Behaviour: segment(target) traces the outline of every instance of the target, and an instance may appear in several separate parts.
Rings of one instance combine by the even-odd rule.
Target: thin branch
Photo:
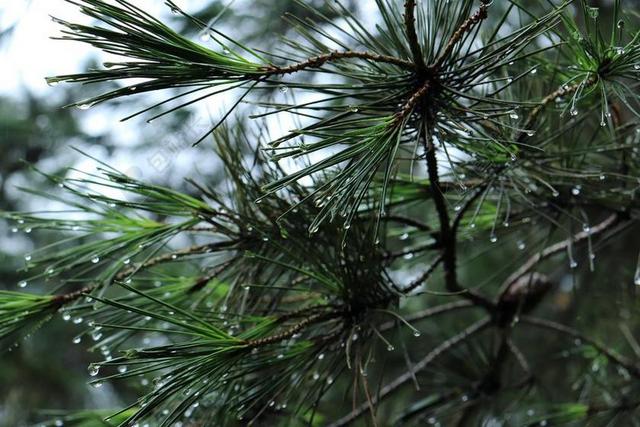
[[[523,370],[527,375],[530,379],[533,376],[530,365],[522,352],[519,348],[513,341],[510,337],[506,339],[509,349],[516,359]]]
[[[380,391],[373,401],[373,405],[377,405],[407,382],[411,381],[415,374],[425,369],[440,356],[486,328],[491,322],[490,318],[484,318],[470,326],[460,333],[443,342],[418,362],[408,371],[404,373],[391,382],[382,387]],[[357,407],[349,414],[329,425],[329,427],[340,427],[349,425],[365,413],[370,405],[366,403]]]
[[[588,231],[582,231],[567,239],[547,247],[530,258],[503,283],[501,290],[499,300],[508,289],[510,285],[530,272],[540,262],[556,254],[566,250],[569,245],[580,243],[600,234],[618,224],[620,217],[617,213],[613,214],[597,225],[593,227]]]
[[[428,244],[419,246],[414,248],[399,252],[388,253],[384,258],[386,260],[392,261],[410,254],[410,255],[414,255],[429,250],[440,249],[441,247],[438,242]]]
[[[415,16],[416,0],[406,0],[404,7],[404,21],[406,34],[413,60],[419,72],[425,71],[426,67],[422,50],[418,38],[415,23],[416,19]]]
[[[487,11],[490,4],[484,1],[478,10],[462,24],[451,37],[447,43],[447,44],[435,63],[431,68],[439,70],[452,53],[454,48],[460,41],[465,34],[473,28],[473,26],[486,19],[488,15]]]
[[[486,298],[460,286],[457,279],[456,266],[456,234],[451,225],[446,201],[444,195],[440,189],[440,184],[436,151],[432,136],[425,122],[425,146],[427,167],[430,184],[433,189],[432,195],[437,211],[440,224],[440,240],[443,250],[443,259],[445,278],[445,285],[447,290],[452,293],[461,293],[462,296],[472,301],[476,304],[491,310],[494,308],[494,304]]]
[[[597,350],[608,358],[612,362],[625,368],[630,373],[637,378],[640,378],[640,366],[625,357],[620,355],[609,349],[607,345],[598,342],[584,335],[576,330],[559,323],[544,319],[527,316],[522,316],[519,320],[523,323],[542,328],[555,331],[578,339],[592,346]]]
[[[431,86],[431,82],[428,80],[417,89],[407,101],[400,111],[396,113],[395,118],[395,123],[400,123],[411,114],[420,101],[427,95]]]
[[[419,230],[423,231],[428,232],[432,231],[432,228],[428,225],[424,223],[408,217],[400,215],[388,215],[380,219],[384,221],[396,222],[404,225],[411,226]]]
[[[305,328],[311,325],[333,318],[338,317],[341,313],[334,311],[330,311],[330,312],[315,314],[304,319],[281,333],[271,336],[254,340],[247,341],[245,344],[245,348],[254,348],[277,343],[290,338]]]
[[[215,251],[228,250],[234,249],[234,246],[239,243],[239,241],[233,240],[230,241],[227,240],[219,242],[211,243],[203,245],[197,245],[164,254],[151,258],[143,263],[134,265],[121,271],[115,276],[114,280],[122,280],[131,275],[141,270],[156,266],[162,263],[175,261],[180,258],[192,255],[208,253]]]
[[[466,308],[476,307],[472,302],[464,300],[465,301],[457,301],[422,310],[404,318],[404,320],[410,324],[416,322],[442,314],[444,314]],[[379,329],[382,332],[388,331],[397,325],[397,321],[390,321],[381,325]]]
[[[589,87],[597,82],[597,77],[592,77],[585,82],[577,83],[567,86],[562,86],[555,91],[551,93],[541,100],[539,105],[532,110],[527,117],[522,127],[523,131],[518,135],[517,142],[523,142],[527,136],[527,132],[531,129],[544,109],[550,104],[563,97],[574,93],[582,87]]]
[[[334,51],[327,54],[312,57],[304,61],[290,65],[281,67],[275,65],[271,65],[265,68],[266,76],[290,74],[312,68],[318,68],[327,63],[343,59],[350,59],[355,58],[375,62],[386,63],[400,67],[407,70],[415,70],[415,64],[410,61],[405,60],[391,56],[375,54],[370,52],[352,51]]]
[[[421,276],[416,279],[405,288],[400,290],[402,293],[407,294],[411,292],[421,285],[429,278],[444,259],[444,255],[441,254],[427,269]]]

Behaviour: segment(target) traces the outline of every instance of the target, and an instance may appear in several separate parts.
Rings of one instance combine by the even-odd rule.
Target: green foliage
[[[211,37],[218,50],[184,37],[128,1],[72,0],[96,25],[63,22],[65,39],[83,42],[124,59],[100,69],[50,78],[49,82],[115,82],[127,85],[75,104],[83,108],[132,94],[168,89],[183,91],[140,112],[164,108],[155,118],[233,89],[242,94],[209,133],[228,180],[219,186],[192,177],[190,194],[135,179],[103,164],[95,174],[77,171],[44,176],[61,188],[61,196],[34,189],[26,192],[70,207],[62,212],[7,213],[18,229],[63,231],[66,237],[28,255],[29,282],[56,283],[51,296],[0,295],[0,338],[13,339],[61,311],[63,318],[88,327],[76,340],[89,339],[106,358],[89,365],[90,383],[150,381],[118,415],[117,425],[320,425],[347,426],[366,416],[396,425],[603,425],[635,419],[638,409],[639,347],[630,330],[637,329],[637,301],[629,297],[621,305],[632,314],[622,333],[610,334],[610,317],[600,321],[595,338],[579,331],[585,327],[563,304],[597,318],[578,302],[591,294],[578,285],[579,260],[588,259],[582,275],[595,274],[595,252],[613,244],[611,236],[632,234],[637,217],[638,148],[637,91],[640,46],[636,15],[623,15],[621,2],[615,2],[609,37],[595,9],[582,1],[495,2],[463,0],[430,2],[376,0],[379,22],[375,27],[339,3],[327,5],[340,24],[304,3],[298,4],[315,19],[287,18],[291,29],[278,52],[260,52],[185,13],[169,0],[167,6]],[[229,114],[244,101],[261,111],[232,123]],[[297,128],[273,137],[274,118],[291,119]],[[640,285],[640,266],[631,280],[628,268],[619,272],[628,281]],[[549,382],[564,393],[561,397],[544,395]],[[492,250],[500,240],[506,249],[498,258]]]

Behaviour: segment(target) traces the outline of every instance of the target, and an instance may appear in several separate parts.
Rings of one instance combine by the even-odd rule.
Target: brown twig
[[[458,334],[450,338],[443,342],[430,352],[410,369],[383,387],[372,401],[375,406],[406,383],[412,380],[415,374],[425,369],[439,357],[446,352],[452,349],[469,338],[485,329],[491,322],[490,318],[485,318],[473,324]],[[329,425],[329,427],[342,427],[350,424],[365,413],[370,405],[366,403],[357,407],[349,414]]]
[[[435,62],[431,67],[435,70],[439,70],[450,55],[455,47],[460,41],[462,38],[473,26],[486,19],[488,15],[487,10],[488,12],[489,3],[483,2],[479,9],[470,17],[456,30],[447,43],[444,49]]]
[[[466,308],[476,307],[475,305],[469,301],[463,300],[465,301],[458,301],[441,305],[423,310],[415,313],[410,316],[404,317],[404,320],[411,324],[411,323],[416,322],[442,314],[444,314]],[[393,320],[382,324],[379,328],[380,332],[384,332],[393,328],[397,325],[397,321]]]
[[[404,21],[406,34],[413,60],[419,72],[423,72],[426,68],[422,51],[418,38],[415,23],[416,19],[415,16],[416,0],[406,0],[404,7]]]
[[[337,317],[342,313],[331,311],[330,312],[314,314],[306,318],[282,332],[278,334],[263,338],[247,341],[244,346],[247,348],[254,348],[277,343],[290,338],[294,335],[310,325],[318,323],[322,321]]]
[[[414,110],[419,103],[428,93],[431,86],[431,81],[427,80],[416,90],[414,91],[412,95],[407,101],[402,108],[402,109],[395,114],[395,123],[399,123],[408,117]]]
[[[82,297],[96,289],[98,285],[94,284],[93,285],[89,285],[79,290],[78,290],[64,294],[54,296],[51,301],[52,305],[61,307]]]
[[[619,355],[605,345],[598,342],[582,334],[576,330],[559,323],[549,320],[526,316],[521,316],[520,321],[526,324],[562,333],[578,339],[590,345],[608,358],[612,362],[624,368],[636,378],[640,378],[640,366],[623,356]]]
[[[428,225],[422,222],[416,220],[412,218],[399,215],[388,215],[380,219],[384,221],[396,222],[405,225],[410,226],[422,231],[429,232],[433,229]]]
[[[577,244],[602,233],[619,223],[620,216],[616,213],[608,217],[604,221],[593,227],[588,231],[582,231],[567,239],[552,245],[544,249],[528,259],[521,267],[508,277],[503,284],[498,298],[501,299],[503,295],[508,289],[510,285],[527,274],[540,262],[554,255],[567,249],[571,244]]]
[[[523,142],[527,136],[527,132],[531,129],[544,109],[551,103],[564,96],[575,93],[577,91],[582,87],[589,87],[597,82],[597,77],[592,77],[585,82],[578,83],[568,86],[562,86],[542,99],[539,104],[528,115],[522,127],[525,130],[520,133],[517,138],[517,142]]]
[[[456,270],[456,248],[457,242],[456,233],[451,224],[446,201],[444,195],[440,190],[440,185],[436,149],[430,131],[425,122],[425,135],[424,140],[426,156],[427,168],[430,184],[433,189],[432,197],[434,201],[440,224],[440,234],[439,238],[443,253],[443,264],[445,276],[445,285],[447,290],[452,293],[459,293],[464,297],[485,308],[492,310],[494,305],[491,301],[484,297],[460,286],[458,282]]]
[[[264,68],[266,77],[274,75],[279,75],[290,74],[312,68],[318,68],[327,63],[342,59],[361,59],[374,62],[386,63],[400,67],[407,70],[411,70],[415,69],[415,65],[410,61],[405,60],[391,56],[375,54],[370,52],[350,51],[334,51],[327,54],[312,57],[304,61],[283,67],[272,65]]]
[[[427,269],[423,274],[408,285],[407,287],[400,290],[403,294],[407,294],[411,292],[421,285],[432,275],[436,268],[440,265],[444,258],[444,255],[440,254],[436,259]]]

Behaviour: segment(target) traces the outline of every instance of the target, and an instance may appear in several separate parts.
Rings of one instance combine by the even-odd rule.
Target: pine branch
[[[440,70],[445,62],[449,59],[456,45],[460,42],[464,35],[472,29],[476,25],[487,18],[488,14],[488,9],[491,3],[486,0],[482,0],[482,3],[478,11],[477,11],[470,17],[456,30],[448,41],[442,52],[433,65],[429,66],[433,70]]]
[[[390,56],[377,54],[370,52],[346,51],[334,51],[327,54],[311,57],[299,63],[283,66],[271,65],[264,68],[266,76],[291,74],[305,70],[322,67],[326,63],[344,59],[362,59],[367,61],[384,63],[394,65],[407,70],[411,71],[416,67],[412,62]]]
[[[443,342],[435,348],[423,358],[412,366],[411,370],[399,376],[395,379],[382,387],[372,401],[374,405],[378,404],[411,380],[416,374],[425,369],[435,361],[441,355],[453,349],[473,336],[485,329],[490,323],[490,319],[486,318],[475,323],[460,333]],[[359,406],[350,413],[329,425],[329,427],[339,427],[348,425],[366,413],[369,407],[368,403],[360,406]]]
[[[505,293],[509,286],[527,274],[533,269],[542,261],[554,255],[567,250],[570,245],[580,244],[590,238],[594,238],[603,233],[618,225],[621,220],[620,215],[616,213],[611,215],[600,223],[586,231],[582,231],[571,237],[565,240],[552,245],[539,252],[530,258],[517,270],[506,279],[502,286],[501,297]]]
[[[637,378],[640,378],[640,365],[618,354],[612,350],[606,345],[598,342],[582,334],[578,331],[561,324],[549,320],[526,316],[521,317],[521,321],[526,324],[537,327],[555,331],[581,340],[586,343],[592,346],[597,350],[604,355],[612,362],[625,368],[629,373]]]
[[[415,19],[416,0],[406,0],[404,6],[404,20],[406,35],[413,58],[413,61],[416,66],[418,73],[424,72],[426,68],[421,47],[419,43],[415,25],[416,17]]]

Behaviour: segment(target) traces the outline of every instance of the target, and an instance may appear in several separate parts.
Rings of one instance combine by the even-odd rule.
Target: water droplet
[[[519,119],[519,115],[514,111],[512,111],[509,115],[510,118],[514,120],[518,120]]]
[[[571,269],[574,269],[578,267],[578,265],[577,261],[576,261],[572,259],[571,261],[570,259],[570,263],[569,265]]]
[[[83,318],[81,317],[77,317],[73,319],[73,323],[76,324],[81,324],[83,322]]]
[[[591,230],[589,225],[586,223],[585,222],[582,226],[582,230],[586,233],[590,233]]]
[[[395,347],[393,345],[389,344],[388,346],[387,344],[387,351],[389,351],[390,352],[395,350]]]
[[[526,248],[526,245],[524,241],[521,240],[517,242],[517,248],[522,251],[523,250]]]
[[[32,228],[28,227],[23,231],[28,234],[32,232]]]
[[[97,382],[92,382],[91,385],[93,388],[98,388],[102,387],[103,383],[102,381],[95,381]]]
[[[79,334],[78,336],[74,337],[72,341],[74,345],[75,344],[79,344],[81,342],[82,338]]]
[[[421,336],[421,332],[417,330],[414,330],[413,332],[413,336],[415,337],[419,337]]]
[[[125,259],[123,262],[124,265],[126,265],[130,264],[130,259]]]
[[[23,281],[18,282],[18,286],[19,288],[23,288],[27,287],[27,282],[23,280]]]
[[[282,84],[281,83],[278,87],[279,92],[285,94],[283,93],[287,93],[289,89],[286,85]]]
[[[323,360],[325,356],[322,352],[321,354],[318,355],[318,360]]]
[[[407,253],[403,255],[403,259],[408,260],[410,260],[414,258],[414,254],[412,253]]]
[[[11,230],[12,233],[17,233],[19,231],[17,227],[12,227]]]
[[[96,255],[91,258],[91,262],[94,264],[97,264],[100,260],[100,258]]]
[[[80,104],[77,104],[76,107],[81,110],[86,110],[92,107],[92,104],[90,103],[84,103]]]
[[[62,317],[63,321],[67,322],[71,320],[71,315],[69,313],[65,312],[62,315]]]
[[[575,116],[574,117],[578,115],[578,110],[576,108],[572,108],[570,111],[571,116]]]
[[[99,373],[100,368],[98,365],[94,364],[90,364],[88,367],[88,372],[90,376],[97,376]]]
[[[126,365],[119,365],[117,369],[119,373],[123,374],[127,372],[127,368],[128,369]]]
[[[581,186],[578,185],[578,186],[573,187],[571,191],[572,195],[576,196],[580,195],[581,191]]]
[[[492,243],[496,243],[498,240],[497,236],[494,234],[493,233],[490,237],[490,242]]]
[[[32,260],[32,256],[29,254],[28,254],[24,256],[25,261],[27,261],[27,262]]]
[[[64,426],[64,422],[60,419],[56,419],[54,422],[54,426],[56,427],[60,427]]]

